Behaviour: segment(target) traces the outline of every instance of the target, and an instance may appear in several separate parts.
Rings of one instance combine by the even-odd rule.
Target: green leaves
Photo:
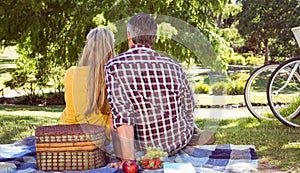
[[[95,25],[92,23],[92,19],[97,13],[99,1],[85,1],[81,0],[71,1],[63,0],[39,1],[29,0],[31,1],[18,0],[13,2],[4,1],[0,2],[0,21],[1,25],[0,34],[1,41],[0,46],[14,45],[18,45],[18,50],[19,56],[16,70],[11,74],[12,79],[6,82],[6,86],[16,89],[23,89],[28,92],[30,97],[36,96],[38,91],[45,89],[50,84],[60,91],[62,87],[61,80],[57,80],[63,78],[63,71],[72,65],[76,64],[80,53],[83,47],[86,35]]]
[[[97,26],[107,26],[115,34],[116,42],[115,41],[117,53],[125,51],[128,49],[126,33],[126,25],[128,18],[136,13],[141,12],[152,14],[159,24],[159,37],[154,47],[159,51],[168,55],[179,61],[191,62],[192,58],[196,63],[204,65],[217,71],[223,71],[226,67],[220,58],[222,53],[226,52],[226,48],[221,50],[218,49],[222,43],[222,39],[212,39],[213,35],[217,32],[216,25],[216,19],[229,0],[168,0],[167,2],[158,0],[117,0],[113,1],[109,0],[74,0],[70,1],[66,0],[43,0],[39,1],[29,0],[9,0],[0,2],[0,21],[1,25],[0,30],[0,46],[17,45],[23,57],[34,61],[34,75],[37,79],[38,85],[44,86],[49,82],[64,77],[59,73],[55,76],[50,75],[52,79],[49,79],[49,72],[64,69],[76,64],[83,48],[87,33],[93,28]],[[18,69],[22,69],[23,64],[19,64]],[[21,75],[20,70],[15,76]],[[161,18],[161,16],[167,16],[168,18]],[[61,67],[58,69],[52,70],[56,67]],[[21,74],[28,77],[28,74]],[[56,85],[58,88],[62,85]]]
[[[297,19],[298,16],[300,16],[300,0],[244,0],[242,1],[243,9],[238,15],[239,23],[237,27],[239,31],[247,40],[247,44],[251,46],[259,49],[261,44],[267,40],[276,39],[276,43],[270,46],[271,53],[279,55],[278,54],[282,51],[286,52],[281,56],[291,56],[295,55],[295,48],[293,48],[289,42],[293,40],[291,31],[289,30],[293,27],[299,25],[299,18]],[[277,51],[281,44],[284,48],[284,50]]]

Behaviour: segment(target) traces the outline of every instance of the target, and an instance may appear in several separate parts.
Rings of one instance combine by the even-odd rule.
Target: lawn
[[[24,116],[43,117],[50,117],[55,118],[60,117],[61,113],[65,107],[64,105],[46,106],[41,106],[23,105],[1,105],[0,103],[0,115],[12,114],[13,115]]]
[[[4,144],[13,142],[30,136],[34,136],[35,132],[35,129],[39,126],[46,125],[57,124],[59,118],[55,117],[37,116],[26,116],[9,114],[10,113],[3,115],[2,113],[0,116],[0,143]]]
[[[0,105],[0,143],[4,144],[9,143],[31,136],[35,134],[35,129],[39,126],[46,125],[57,124],[59,119],[60,115],[64,108],[64,106],[38,106],[16,105]]]
[[[196,123],[199,127],[207,129],[216,129],[216,135],[217,139],[215,144],[237,144],[254,145],[259,156],[259,163],[269,163],[283,170],[287,170],[300,171],[300,146],[299,129],[295,128],[291,128],[283,125],[277,121],[264,121],[260,122],[253,118],[241,118],[239,119],[225,119],[220,120],[206,119],[197,119]],[[38,126],[45,125],[57,124],[59,119],[59,113],[63,110],[63,106],[48,106],[44,107],[34,106],[31,107],[27,106],[17,106],[1,105],[0,122],[0,143],[9,143],[34,135],[35,130]],[[31,112],[36,115],[31,115],[27,112]],[[43,114],[38,115],[39,112],[43,112]],[[23,112],[27,115],[22,115],[21,112]],[[56,113],[58,115],[52,115]]]

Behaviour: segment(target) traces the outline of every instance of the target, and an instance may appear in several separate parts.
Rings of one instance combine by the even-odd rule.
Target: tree
[[[217,70],[223,69],[218,64],[223,65],[220,59],[220,53],[218,48],[222,43],[217,39],[213,39],[217,30],[215,18],[221,11],[228,0],[169,0],[165,1],[155,0],[151,1],[145,0],[118,0],[114,1],[108,0],[74,0],[70,1],[66,0],[44,0],[36,1],[30,0],[26,1],[22,0],[9,0],[0,2],[0,46],[18,45],[19,51],[22,51],[22,62],[34,61],[34,68],[26,73],[22,72],[22,63],[20,65],[12,75],[21,79],[26,79],[33,76],[38,87],[46,86],[51,81],[56,81],[63,78],[62,69],[66,69],[73,65],[75,65],[83,48],[86,35],[90,30],[98,25],[108,26],[108,24],[115,23],[115,30],[116,38],[123,41],[118,44],[117,52],[128,50],[126,39],[122,39],[126,36],[125,23],[120,23],[120,20],[125,22],[129,17],[138,12],[145,12],[151,14],[156,18],[158,16],[170,16],[186,23],[196,29],[189,33],[190,30],[186,30],[178,28],[178,36],[174,33],[169,36],[163,35],[159,37],[156,46],[162,51],[177,57],[179,61],[188,61],[192,59],[199,63],[203,60],[207,59],[210,64]],[[201,36],[204,42],[198,45],[203,48],[201,51],[193,52],[184,43],[192,36]],[[95,18],[102,16],[104,17],[97,23]],[[211,51],[213,46],[218,56]],[[62,85],[56,84],[58,91]],[[211,63],[215,59],[218,63]],[[17,87],[24,87],[19,85],[13,85]],[[162,19],[159,24],[163,24]],[[177,24],[172,23],[173,27]],[[15,82],[7,82],[13,84]],[[58,69],[54,68],[62,67]]]
[[[86,34],[91,28],[97,26],[91,22],[93,17],[98,13],[98,1],[93,2],[77,0],[75,1],[59,0],[45,1],[30,1],[16,0],[14,1],[0,1],[0,21],[1,25],[0,30],[0,46],[17,45],[20,56],[20,60],[25,63],[17,63],[17,68],[12,74],[12,80],[5,83],[10,87],[14,89],[19,88],[25,88],[28,83],[35,88],[46,87],[50,80],[59,92],[61,89],[61,84],[56,84],[61,82],[54,79],[63,78],[63,71],[56,68],[61,67],[64,69],[76,64],[80,53],[84,44]],[[35,65],[31,66],[29,70],[23,70],[26,65],[26,61]],[[24,82],[15,83],[20,79],[24,79]],[[34,97],[35,92],[31,92],[30,97]]]
[[[82,0],[66,1],[68,0],[56,0],[48,1],[44,0],[40,1],[30,1],[17,0],[13,1],[0,1],[0,19],[1,25],[0,32],[1,46],[15,45],[18,44],[22,48],[26,47],[34,57],[38,56],[38,57],[52,61],[67,67],[74,64],[78,60],[78,55],[84,44],[86,34],[91,28],[97,26],[91,22],[93,17],[99,12],[98,5],[100,5],[97,0],[94,2]]]
[[[241,0],[242,5],[243,7],[242,12],[237,15],[239,22],[237,27],[242,36],[244,36],[247,41],[246,44],[250,47],[254,47],[259,50],[262,50],[265,55],[265,64],[269,63],[269,52],[270,41],[276,39],[280,39],[279,34],[285,31],[289,33],[291,28],[298,24],[300,13],[300,0]],[[292,40],[295,39],[291,37],[287,40]]]
[[[105,0],[101,1],[93,0],[79,0],[69,1],[65,0],[37,1],[12,0],[0,2],[0,19],[1,25],[0,32],[1,46],[20,44],[20,47],[24,47],[25,40],[29,39],[31,41],[27,42],[26,48],[31,50],[32,58],[37,56],[44,61],[52,61],[65,67],[65,68],[75,64],[84,43],[85,36],[91,28],[96,26],[92,19],[98,14],[103,13],[105,18],[104,25],[108,22],[113,22],[127,18],[138,12],[146,12],[154,15],[158,14],[168,16],[172,16],[184,21],[193,26],[198,28],[208,39],[210,32],[214,32],[215,19],[225,5],[229,0],[203,0],[199,1],[195,0],[173,0],[163,1],[133,0],[117,1]],[[13,25],[10,21],[14,21]],[[180,60],[188,60],[188,58]]]
[[[121,19],[126,19],[138,12],[143,12],[151,14],[155,17],[160,16],[167,16],[174,19],[176,21],[182,21],[186,22],[186,26],[191,26],[196,28],[198,35],[203,33],[203,38],[209,41],[217,53],[217,57],[201,49],[201,59],[192,52],[181,43],[173,39],[179,36],[186,37],[179,33],[167,39],[163,37],[159,37],[157,43],[155,44],[156,48],[176,57],[181,61],[186,61],[188,62],[192,59],[201,64],[206,60],[215,59],[217,63],[213,63],[210,65],[215,66],[220,65],[217,67],[211,67],[219,71],[226,68],[223,62],[220,60],[221,54],[217,48],[221,47],[222,41],[214,37],[218,30],[216,21],[219,14],[228,2],[228,0],[170,0],[164,1],[156,0],[152,1],[144,0],[128,0],[126,1],[108,1],[105,3],[110,4],[110,9],[105,11],[104,14],[105,18],[113,22],[119,21]],[[177,30],[181,30],[180,26],[175,22],[169,21]],[[120,35],[123,35],[127,32],[123,30],[116,38],[118,39]],[[185,33],[188,35],[192,36],[192,34],[193,33]],[[127,43],[122,51],[126,50]],[[193,41],[193,37],[189,38]],[[164,23],[166,21],[160,20]],[[118,32],[122,30],[118,30]]]

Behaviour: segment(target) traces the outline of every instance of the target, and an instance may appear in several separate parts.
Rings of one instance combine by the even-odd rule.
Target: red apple
[[[122,166],[123,168],[124,173],[138,173],[138,163],[134,161],[125,161]]]

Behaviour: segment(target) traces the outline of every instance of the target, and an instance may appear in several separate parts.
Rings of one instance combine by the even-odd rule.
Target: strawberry
[[[161,164],[161,160],[157,158],[155,160],[155,165],[159,165],[158,166]]]
[[[149,164],[149,160],[145,158],[144,158],[141,163],[142,165],[146,165]]]

